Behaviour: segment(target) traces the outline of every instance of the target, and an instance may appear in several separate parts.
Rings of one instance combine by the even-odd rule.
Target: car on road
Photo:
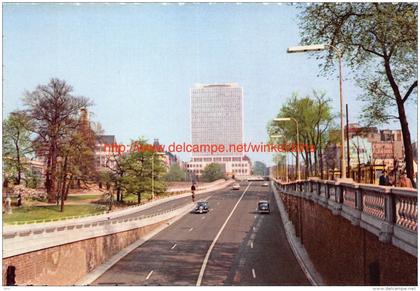
[[[261,213],[265,213],[270,214],[270,210],[269,203],[267,200],[260,200],[258,203],[258,212]]]
[[[209,211],[208,202],[206,201],[199,201],[199,203],[198,201],[195,209],[195,213],[207,213]]]
[[[233,190],[240,190],[240,184],[238,183],[234,183],[232,187]]]
[[[261,185],[264,187],[268,187],[269,185],[269,183],[267,182],[265,182]]]

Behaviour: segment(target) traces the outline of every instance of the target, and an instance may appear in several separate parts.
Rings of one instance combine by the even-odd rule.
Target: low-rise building
[[[95,150],[94,155],[95,153],[95,165],[97,170],[103,170],[115,167],[115,155],[117,155],[117,152],[112,150],[112,145],[116,145],[116,139],[114,135],[97,135],[96,137]]]

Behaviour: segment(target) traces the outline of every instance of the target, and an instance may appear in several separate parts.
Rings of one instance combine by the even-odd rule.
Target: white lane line
[[[254,215],[254,219],[258,218],[256,217],[258,216]]]
[[[148,280],[152,274],[153,273],[153,269],[152,271],[150,271],[146,278],[146,280]]]
[[[254,280],[256,277],[255,270],[252,268],[252,273]]]
[[[205,219],[205,216],[204,216],[200,219]]]
[[[190,232],[194,229],[192,228],[191,228],[187,231]]]
[[[253,227],[253,231],[257,230],[256,229],[254,225]]]
[[[171,248],[171,250],[175,248],[177,245],[178,244],[174,244]]]
[[[253,245],[254,247],[252,240],[251,242],[251,248],[253,248]]]
[[[223,230],[227,224],[230,218],[233,214],[235,210],[247,191],[252,183],[253,182],[250,182],[244,191],[241,196],[238,200],[227,218],[214,239],[207,252],[202,265],[200,271],[197,281],[196,286],[200,286],[203,278],[204,272],[206,268],[208,260],[213,249],[215,245]]]

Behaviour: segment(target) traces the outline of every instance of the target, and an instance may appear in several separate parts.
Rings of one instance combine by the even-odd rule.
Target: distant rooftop
[[[238,83],[222,83],[218,84],[195,84],[195,88],[198,89],[206,88],[219,87],[240,88],[238,87],[240,87]]]
[[[115,135],[97,135],[96,138],[97,142],[101,144],[112,144],[116,143]]]

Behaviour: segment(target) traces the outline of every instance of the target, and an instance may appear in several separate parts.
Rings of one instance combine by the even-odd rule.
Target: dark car
[[[258,212],[261,213],[265,213],[269,214],[270,212],[269,202],[265,200],[260,200],[258,203]]]
[[[206,201],[201,201],[199,202],[198,202],[195,209],[195,213],[207,213],[209,210],[208,206],[208,202]]]

